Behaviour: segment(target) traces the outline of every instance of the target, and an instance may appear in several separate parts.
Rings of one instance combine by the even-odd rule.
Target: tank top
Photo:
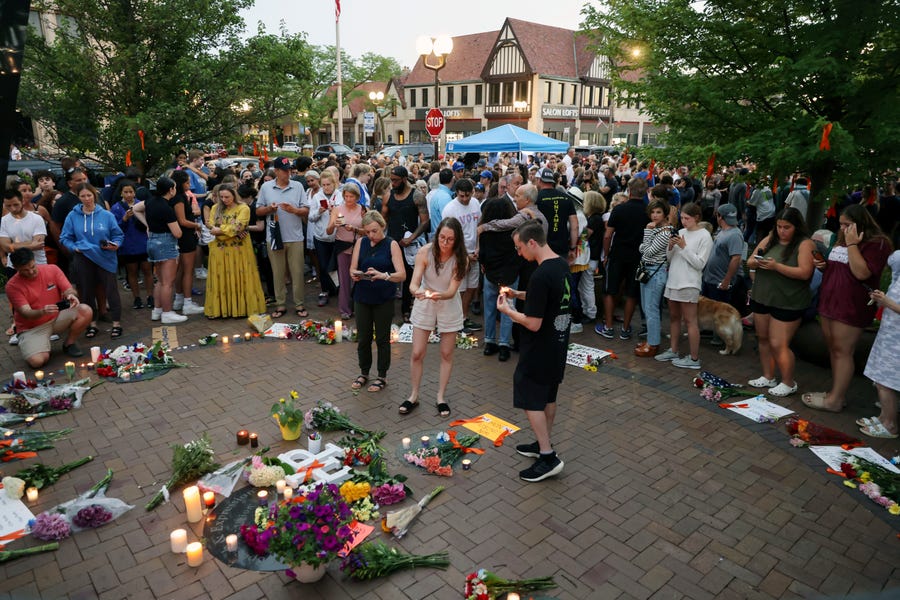
[[[332,209],[338,211],[339,215],[343,216],[342,224],[349,225],[357,229],[361,228],[361,224],[363,213],[363,207],[357,204],[354,209],[348,208],[344,203]],[[356,234],[339,225],[335,229],[335,239],[346,242],[355,242],[356,238]],[[343,251],[345,253],[352,253],[352,246]]]
[[[419,252],[427,252],[427,264],[423,273],[422,284],[424,288],[440,292],[444,292],[449,288],[456,269],[456,258],[454,254],[442,265],[440,271],[437,271],[432,249],[432,244],[428,243]]]
[[[365,272],[371,267],[380,272],[393,272],[394,268],[391,253],[392,238],[386,237],[372,247],[369,237],[361,237],[357,265],[357,270]],[[397,283],[378,279],[374,280],[362,279],[354,284],[354,300],[363,304],[381,304],[388,301],[393,301],[397,288]]]
[[[402,200],[397,199],[392,189],[388,202],[388,219],[387,228],[388,236],[394,239],[399,240],[403,239],[405,231],[414,232],[419,225],[418,212],[414,199],[415,190],[410,190],[406,198]]]
[[[752,299],[761,304],[771,307],[790,310],[806,310],[810,305],[812,297],[809,285],[811,280],[789,278],[773,270],[757,269],[752,291]],[[783,261],[782,256],[783,247],[779,245],[773,246],[764,256],[775,260],[791,267],[798,267],[799,243],[792,253]]]

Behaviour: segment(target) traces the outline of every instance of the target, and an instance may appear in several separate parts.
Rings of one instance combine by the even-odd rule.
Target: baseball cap
[[[480,178],[484,178],[493,179],[493,174],[490,170],[485,170],[480,173]]]
[[[452,169],[454,172],[459,171],[461,171],[465,169],[465,167],[464,163],[458,161],[453,164]]]
[[[718,214],[729,226],[737,226],[737,210],[734,205],[725,203],[719,206],[717,210]]]
[[[235,162],[226,158],[216,160],[216,167],[223,169],[229,168],[235,165]]]
[[[280,170],[290,171],[293,167],[293,163],[292,159],[283,156],[275,158],[273,164],[273,168]]]
[[[405,167],[401,166],[395,166],[390,172],[394,175],[406,179],[409,175],[408,171]]]
[[[536,175],[542,182],[547,183],[555,183],[555,178],[553,170],[545,167],[538,171]]]
[[[309,178],[320,179],[320,175],[318,171],[310,169],[305,173],[305,177]]]
[[[478,191],[483,191],[485,190],[485,186],[484,185],[480,183],[476,183],[474,186],[474,189]]]

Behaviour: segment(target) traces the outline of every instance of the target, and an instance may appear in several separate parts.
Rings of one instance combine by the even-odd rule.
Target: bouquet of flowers
[[[861,441],[836,430],[802,419],[793,415],[786,423],[787,432],[800,442],[790,442],[795,446],[807,444],[822,445],[839,445],[849,448],[863,446]]]
[[[133,377],[139,377],[148,372],[161,371],[176,367],[186,367],[187,365],[174,361],[168,347],[161,341],[156,341],[149,349],[141,343],[136,343],[130,346],[123,345],[110,352],[102,353],[96,365],[97,374],[104,377],[128,380]]]
[[[6,408],[0,407],[0,426],[8,426],[23,423],[29,424],[36,419],[42,418],[55,415],[64,414],[67,410],[57,410],[37,412],[30,414],[26,414],[12,413],[8,412]]]
[[[478,340],[476,336],[472,335],[468,335],[460,331],[457,335],[456,343],[456,347],[460,349],[469,349],[478,347]]]
[[[54,447],[52,442],[67,435],[74,430],[68,429],[46,432],[25,429],[18,432],[11,430],[5,432],[3,437],[0,441],[0,460],[7,462],[29,458],[37,456],[36,451]]]
[[[307,429],[311,430],[326,431],[334,431],[343,430],[357,433],[370,437],[374,435],[374,432],[362,428],[350,421],[334,404],[325,401],[319,400],[315,407],[306,412],[304,418]]]
[[[209,439],[205,433],[200,438],[183,445],[173,445],[172,474],[169,480],[162,486],[161,490],[154,495],[145,507],[147,511],[152,510],[168,498],[170,489],[196,479],[217,469],[220,465],[216,464],[214,460],[214,453]]]
[[[106,476],[86,492],[74,499],[61,504],[39,515],[30,525],[32,535],[43,540],[58,540],[67,537],[73,532],[100,527],[120,516],[134,507],[116,498],[108,498],[104,495],[112,480],[113,474],[112,470],[108,470]]]
[[[874,502],[884,507],[893,515],[900,515],[900,475],[866,459],[847,454],[847,462],[841,463],[841,473],[849,479],[844,483],[856,488],[849,480],[855,480],[859,482],[858,489]]]
[[[752,391],[745,389],[739,384],[733,384],[707,371],[702,371],[699,376],[693,379],[693,383],[696,388],[701,389],[700,395],[704,399],[711,402],[720,402],[736,396],[753,397],[758,395],[758,391]]]
[[[430,474],[434,474],[448,477],[452,476],[453,472],[451,465],[442,465],[442,461],[437,447],[431,446],[417,449],[413,451],[404,453],[404,459],[409,463],[425,469]]]
[[[33,487],[40,489],[53,484],[64,474],[93,460],[93,456],[88,456],[58,467],[49,467],[43,464],[36,464],[17,472],[15,477],[23,481],[25,487]]]
[[[89,377],[75,382],[62,384],[26,385],[20,381],[16,382],[17,386],[11,390],[13,397],[5,401],[5,410],[14,413],[28,415],[44,411],[55,410],[63,411],[81,407],[84,393],[103,382],[98,382],[92,385]]]
[[[407,479],[405,475],[391,475],[386,469],[383,455],[378,455],[370,462],[365,472],[356,472],[350,480],[356,482],[367,482],[370,486],[370,494],[376,503],[383,506],[399,503],[408,496],[412,497],[413,493],[404,483]]]
[[[419,567],[437,568],[446,570],[449,565],[449,557],[447,551],[426,555],[416,555],[403,553],[381,542],[373,541],[361,544],[348,553],[342,563],[341,568],[349,577],[359,580],[369,580],[389,575],[397,571]]]
[[[431,500],[444,490],[444,486],[438,486],[416,504],[406,508],[389,512],[382,520],[382,530],[388,533],[392,533],[397,539],[401,539],[407,532],[409,527],[414,520]]]
[[[373,459],[384,454],[384,448],[377,443],[387,434],[384,432],[377,432],[372,434],[358,436],[356,435],[348,435],[338,441],[338,445],[345,449],[345,455],[344,464],[348,466],[359,465],[369,465]]]
[[[287,474],[282,464],[267,464],[262,457],[256,455],[252,457],[248,477],[250,484],[256,487],[267,487],[274,486],[277,481],[284,479]]]
[[[271,526],[267,529],[268,551],[289,565],[297,565],[307,563],[315,567],[328,562],[337,556],[344,546],[353,540],[355,534],[351,527],[353,516],[351,509],[342,498],[336,485],[320,483],[303,496],[299,495],[279,505]]]
[[[501,594],[512,592],[530,592],[551,589],[557,586],[552,577],[545,577],[522,580],[508,580],[501,578],[494,573],[481,568],[476,572],[469,574],[466,578],[465,590],[464,594],[465,600],[492,600]]]

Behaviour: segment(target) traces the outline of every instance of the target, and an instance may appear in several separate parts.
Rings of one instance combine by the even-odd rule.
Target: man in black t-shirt
[[[53,205],[49,226],[50,234],[58,248],[57,266],[68,276],[73,276],[69,271],[69,252],[59,241],[59,237],[67,216],[80,201],[74,191],[80,185],[89,181],[86,172],[78,167],[72,167],[65,172],[65,181],[68,189]]]
[[[537,482],[560,473],[565,465],[552,448],[550,436],[557,409],[556,401],[559,385],[563,381],[569,338],[571,293],[568,262],[550,249],[541,224],[533,220],[518,227],[513,235],[516,250],[524,260],[537,262],[538,266],[529,279],[527,293],[503,288],[498,296],[497,309],[522,326],[519,361],[514,376],[514,407],[524,410],[537,439],[534,443],[515,446],[519,454],[537,459],[531,467],[520,472],[520,479],[531,482]],[[525,300],[523,312],[516,311],[513,299]]]
[[[575,207],[571,196],[556,188],[554,172],[547,167],[539,170],[535,178],[535,184],[539,190],[536,204],[538,208],[546,218],[549,225],[547,236],[547,243],[553,251],[563,258],[568,258],[570,262],[574,260],[579,231]]]

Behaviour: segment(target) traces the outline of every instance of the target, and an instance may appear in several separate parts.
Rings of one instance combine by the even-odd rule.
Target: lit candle
[[[520,600],[520,596],[518,593],[514,592],[508,592],[506,596],[506,600]]]
[[[281,479],[276,481],[276,490],[278,494],[284,493],[283,492],[286,486],[286,484],[285,480]]]
[[[183,496],[185,504],[187,516],[187,521],[192,523],[202,521],[202,508],[201,497],[199,489],[196,485],[187,487],[183,491]]]
[[[259,444],[258,435],[257,433],[250,433],[249,436],[250,446],[254,448],[258,447]]]
[[[215,493],[211,491],[207,491],[203,493],[203,503],[206,509],[211,509],[215,507],[216,501],[215,497]]]
[[[236,343],[240,342],[241,340],[241,336],[237,334],[236,333],[233,337],[233,342]]]
[[[38,488],[34,487],[28,487],[26,491],[26,497],[29,502],[36,502],[38,498],[39,493]]]
[[[3,433],[6,438],[10,438],[14,436],[15,435],[15,431],[11,430],[7,430]]]
[[[42,382],[45,376],[45,375],[44,371],[40,370],[39,370],[35,372],[35,380],[38,382]]]
[[[463,459],[461,465],[462,463],[462,469],[465,470],[469,470],[471,467],[471,460],[469,459]]]
[[[228,346],[230,339],[230,337],[226,335],[224,335],[223,337],[222,335],[222,340],[223,346]]]
[[[226,535],[226,545],[227,551],[232,552],[237,551],[238,545],[238,539],[237,535],[233,534]]]
[[[257,492],[258,500],[259,505],[264,506],[268,504],[268,492],[265,490],[261,490]]]
[[[249,443],[249,432],[246,430],[241,430],[236,433],[237,441],[237,445],[245,445]]]
[[[334,323],[335,343],[339,343],[342,341],[343,329],[342,321],[336,320]]]
[[[410,449],[411,444],[411,440],[409,437],[406,437],[402,438],[402,447],[407,450]]]
[[[187,543],[187,533],[185,529],[176,529],[170,533],[170,542],[172,553],[183,553],[186,551]]]
[[[203,545],[199,542],[192,542],[186,546],[188,567],[197,567],[202,564],[203,556]]]
[[[291,487],[287,486],[286,486],[283,491],[283,496],[285,501],[290,501],[292,498],[293,493],[293,489]]]
[[[426,290],[424,293],[424,297],[427,299],[431,299],[433,297],[433,293],[429,290]]]
[[[428,447],[430,442],[430,440],[429,436],[422,436],[421,439],[421,445],[424,447]]]
[[[26,417],[24,420],[26,427],[30,427],[34,425],[36,421],[37,417],[33,415]]]
[[[101,348],[98,346],[94,346],[90,348],[91,362],[95,363],[99,360],[101,352]]]
[[[70,380],[74,377],[75,373],[75,363],[71,361],[67,361],[64,366],[67,376]]]
[[[13,382],[15,383],[20,382],[24,384],[26,381],[25,373],[22,371],[18,371],[13,373]]]
[[[248,332],[244,334],[244,339],[246,342],[250,342],[252,339],[252,334],[249,332]]]

